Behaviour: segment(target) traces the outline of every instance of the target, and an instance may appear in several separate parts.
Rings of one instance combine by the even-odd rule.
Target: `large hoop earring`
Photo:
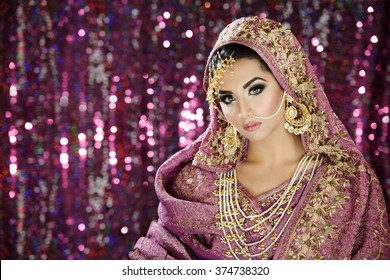
[[[226,157],[230,157],[234,155],[238,148],[241,144],[237,131],[230,123],[225,129],[224,136],[222,140],[222,143],[224,147],[224,151],[223,152]]]
[[[289,132],[298,135],[305,133],[310,127],[312,118],[307,108],[304,104],[299,103],[290,96],[286,94],[286,106],[284,115],[285,119],[284,128]],[[295,103],[296,107],[292,104]]]

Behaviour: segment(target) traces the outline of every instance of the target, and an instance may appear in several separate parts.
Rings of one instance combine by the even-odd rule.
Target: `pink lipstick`
[[[243,126],[244,129],[248,131],[253,131],[257,129],[261,126],[262,123],[260,122],[250,122],[248,123],[247,123],[244,125]]]

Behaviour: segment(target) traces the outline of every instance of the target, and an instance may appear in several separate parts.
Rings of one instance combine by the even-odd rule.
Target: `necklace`
[[[277,200],[265,211],[259,214],[247,214],[242,208],[239,202],[239,196],[238,192],[236,170],[231,171],[219,174],[219,179],[217,182],[219,189],[218,195],[219,199],[219,207],[220,211],[217,217],[219,217],[219,224],[222,229],[224,237],[228,245],[230,252],[236,259],[240,259],[236,254],[240,254],[250,259],[261,256],[264,254],[278,241],[288,224],[295,211],[290,208],[290,204],[310,165],[313,160],[315,161],[308,180],[305,187],[309,184],[317,168],[321,165],[322,159],[319,154],[313,155],[305,154],[300,161],[288,185],[285,190]],[[281,215],[274,224],[269,232],[255,242],[247,242],[244,234],[250,231],[255,231],[263,224],[270,221],[275,213],[281,213]],[[250,253],[249,248],[258,245],[271,235],[276,235],[268,247],[264,248],[259,248],[260,252],[253,254]],[[279,233],[275,231],[284,217],[285,217],[291,209],[292,211],[286,222],[282,227]],[[253,225],[248,227],[243,226],[246,220],[255,221]],[[233,250],[233,244],[237,246]]]

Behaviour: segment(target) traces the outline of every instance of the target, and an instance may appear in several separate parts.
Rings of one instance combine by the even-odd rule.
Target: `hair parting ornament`
[[[232,67],[235,61],[233,57],[234,52],[231,53],[227,58],[223,59],[222,58],[220,53],[218,50],[217,54],[221,62],[221,63],[217,68],[213,60],[211,64],[210,63],[210,67],[208,83],[209,85],[207,93],[207,101],[211,103],[215,103],[215,94],[219,91],[222,80],[224,76],[224,74],[227,69]],[[214,71],[214,73],[212,76],[211,72],[212,74],[211,67]]]

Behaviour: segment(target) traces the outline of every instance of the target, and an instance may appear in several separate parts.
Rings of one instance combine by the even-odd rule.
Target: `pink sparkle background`
[[[194,1],[142,0],[82,1],[19,1],[0,1],[0,134],[1,138],[0,185],[0,259],[125,259],[138,237],[146,232],[151,220],[156,218],[157,201],[153,187],[154,175],[159,165],[175,152],[193,141],[207,126],[208,111],[202,84],[204,66],[208,55],[219,33],[227,23],[242,16],[259,15],[277,20],[287,25],[300,40],[314,65],[332,105],[380,179],[386,198],[390,202],[389,116],[390,77],[389,55],[389,1]]]

